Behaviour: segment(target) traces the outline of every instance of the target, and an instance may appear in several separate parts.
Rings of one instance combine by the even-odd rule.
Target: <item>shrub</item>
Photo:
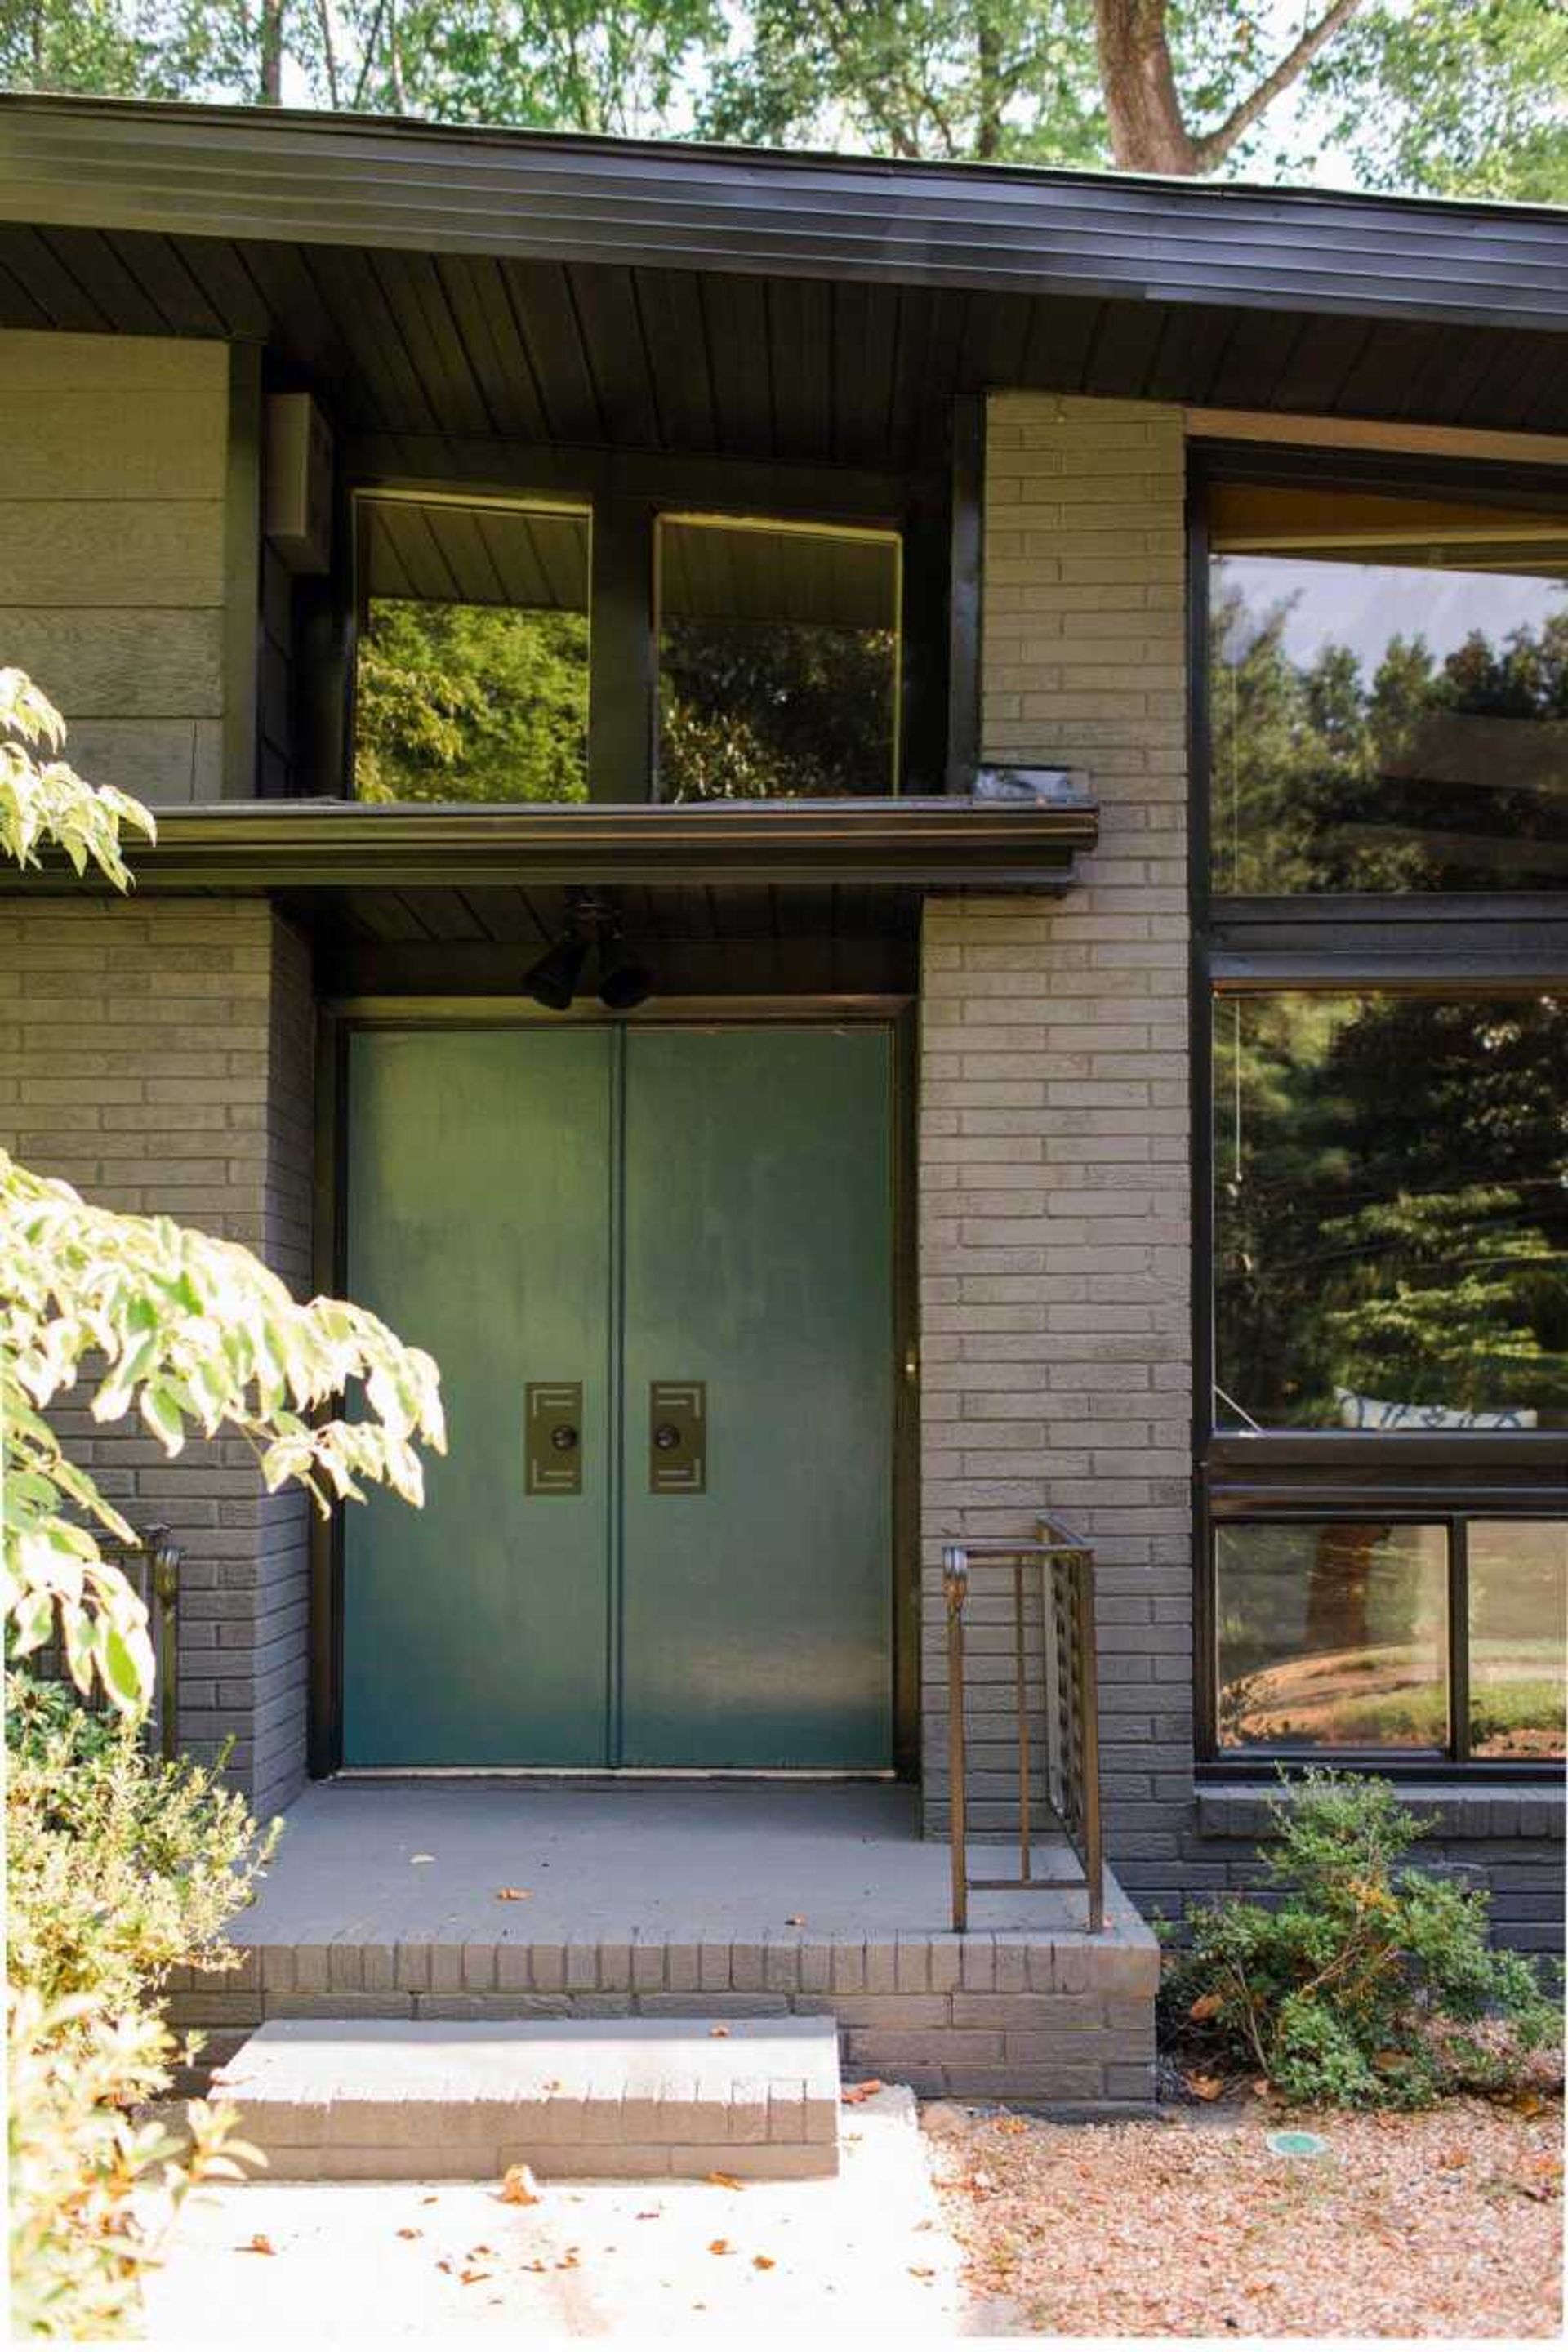
[[[13,2315],[17,2333],[82,2339],[121,2331],[136,2315],[139,2274],[151,2255],[143,2189],[156,2186],[174,2206],[201,2178],[237,2171],[232,2110],[189,2104],[183,2141],[134,2112],[167,2092],[180,2051],[160,2018],[157,1999],[175,1966],[221,1969],[237,1958],[222,1937],[224,1924],[250,1900],[253,1880],[271,1853],[278,1826],[261,1839],[242,1799],[218,1786],[214,1769],[148,1757],[128,1718],[90,1714],[69,1690],[12,1674],[6,1684],[9,2111]]]
[[[1213,2057],[1260,2074],[1292,2104],[1418,2107],[1451,2091],[1505,2089],[1521,2078],[1531,2053],[1554,2039],[1559,2017],[1528,1960],[1488,1947],[1489,1895],[1416,1869],[1397,1867],[1400,1858],[1430,1824],[1406,1811],[1387,1781],[1316,1769],[1293,1787],[1289,1801],[1270,1805],[1275,1837],[1261,1857],[1268,1901],[1228,1895],[1189,1915],[1190,1948],[1171,1959],[1162,2000],[1167,2020],[1185,2032],[1198,2028]]]

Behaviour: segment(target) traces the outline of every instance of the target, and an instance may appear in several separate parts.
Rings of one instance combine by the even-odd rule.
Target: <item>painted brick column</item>
[[[1170,1894],[1192,1806],[1185,654],[1183,423],[1172,407],[1008,393],[987,405],[982,738],[986,761],[1087,769],[1101,807],[1101,843],[1064,899],[951,896],[928,900],[924,930],[920,1190],[924,1420],[926,1788],[932,1823],[945,1821],[945,1693],[939,1546],[951,1534],[1028,1534],[1037,1510],[1053,1507],[1094,1538],[1099,1561],[1102,1755],[1110,1858],[1130,1891]],[[983,1686],[971,1721],[982,1821],[1005,1819],[1008,1709],[999,1705],[988,1734]],[[996,1599],[979,1600],[973,1676],[1009,1675]]]
[[[68,1180],[95,1202],[141,1213],[165,1213],[258,1250],[297,1289],[309,1283],[312,1018],[309,951],[264,899],[102,901],[100,898],[11,899],[0,927],[0,1135],[27,1166]],[[130,1423],[102,1430],[75,1405],[63,1415],[73,1450],[134,1524],[169,1523],[183,1549],[179,1730],[191,1752],[209,1756],[233,1733],[232,1776],[264,1812],[288,1801],[304,1780],[307,1501],[298,1491],[265,1496],[250,1448],[239,1441],[194,1444],[174,1460]]]

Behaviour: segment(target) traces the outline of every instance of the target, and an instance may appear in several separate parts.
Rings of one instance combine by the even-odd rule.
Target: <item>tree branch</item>
[[[1314,58],[1351,17],[1366,5],[1366,0],[1333,0],[1321,17],[1302,34],[1290,50],[1214,131],[1194,137],[1194,143],[1200,171],[1206,173],[1222,162],[1270,104],[1303,73]]]

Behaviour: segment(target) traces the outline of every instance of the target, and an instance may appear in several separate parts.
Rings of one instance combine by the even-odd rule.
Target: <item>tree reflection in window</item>
[[[658,528],[658,797],[676,801],[878,796],[896,789],[900,544],[894,532],[668,515]]]
[[[1210,657],[1213,880],[1227,895],[1559,888],[1568,882],[1568,520],[1515,508],[1269,485],[1219,484],[1213,494]]]
[[[1403,1427],[1568,1426],[1568,998],[1539,992],[1446,999],[1386,992],[1344,994],[1296,991],[1221,997],[1214,1013],[1216,1422],[1221,1425]]]

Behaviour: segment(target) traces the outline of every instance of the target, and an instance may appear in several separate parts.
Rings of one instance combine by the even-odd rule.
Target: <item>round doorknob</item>
[[[574,1449],[578,1443],[578,1431],[573,1424],[562,1423],[552,1429],[550,1436],[551,1444],[556,1451],[563,1453]]]
[[[654,1431],[654,1444],[659,1450],[668,1452],[677,1449],[681,1442],[680,1432],[676,1425],[667,1423],[658,1425]]]

